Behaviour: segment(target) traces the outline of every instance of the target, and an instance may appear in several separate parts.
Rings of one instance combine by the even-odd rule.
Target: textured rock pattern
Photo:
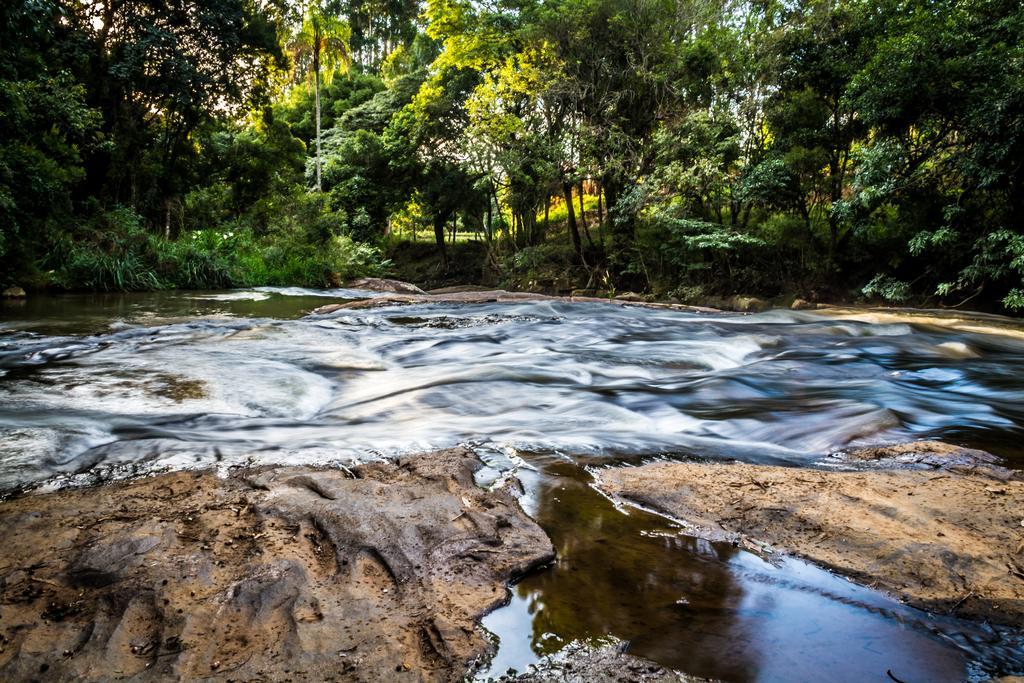
[[[268,680],[443,681],[460,679],[469,661],[489,648],[474,620],[506,599],[506,581],[553,557],[553,548],[544,533],[522,512],[511,490],[486,492],[473,485],[472,473],[479,462],[467,451],[456,449],[390,463],[367,464],[350,470],[290,468],[238,472],[223,480],[208,472],[167,474],[125,483],[21,497],[0,504],[0,541],[5,549],[0,574],[0,677],[4,680]]]

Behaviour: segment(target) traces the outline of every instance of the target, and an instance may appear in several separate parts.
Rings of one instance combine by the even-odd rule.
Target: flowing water
[[[571,640],[612,637],[629,642],[629,651],[689,672],[734,681],[815,680],[887,680],[887,669],[905,681],[955,681],[1024,668],[1020,635],[923,614],[797,561],[773,564],[733,547],[693,539],[661,518],[634,510],[625,515],[589,487],[585,466],[638,461],[652,456],[734,458],[752,462],[815,465],[836,449],[932,436],[992,450],[1018,468],[1024,463],[1024,329],[1004,319],[901,315],[859,320],[846,315],[781,311],[751,316],[549,301],[508,304],[431,304],[304,316],[326,298],[365,296],[365,292],[265,289],[246,291],[36,298],[0,305],[0,488],[84,483],[162,468],[264,463],[343,463],[468,443],[492,466],[480,474],[483,480],[516,471],[527,488],[526,506],[557,544],[559,562],[516,585],[512,603],[484,620],[502,642],[489,674],[522,667]]]

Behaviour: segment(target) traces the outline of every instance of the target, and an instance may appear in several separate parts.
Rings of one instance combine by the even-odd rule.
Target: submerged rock
[[[599,486],[610,495],[659,511],[693,525],[695,533],[712,539],[731,540],[755,550],[780,549],[805,558],[871,586],[882,588],[923,609],[1017,625],[1024,616],[1024,482],[1015,476],[1004,478],[985,457],[984,464],[927,469],[909,468],[838,471],[726,463],[662,463],[604,470]],[[920,463],[937,456],[923,454]]]
[[[123,483],[23,497],[0,503],[0,540],[5,550],[0,579],[0,673],[4,680],[76,680],[136,679],[436,681],[460,680],[470,660],[485,655],[489,646],[474,621],[506,600],[506,582],[553,557],[553,548],[541,529],[523,513],[510,489],[485,492],[474,485],[473,472],[480,464],[468,450],[456,449],[388,463],[366,464],[348,470],[287,467],[235,472],[223,480],[210,472],[179,472]]]
[[[381,278],[361,278],[348,283],[348,287],[357,289],[404,294],[414,294],[423,295],[427,293],[416,285],[398,280]]]
[[[17,286],[9,287],[2,292],[2,297],[7,298],[24,298],[27,296],[26,291],[22,288]]]

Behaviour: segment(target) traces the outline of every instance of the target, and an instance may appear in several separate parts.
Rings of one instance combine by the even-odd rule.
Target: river
[[[932,437],[991,450],[1013,467],[1024,466],[1024,328],[1007,319],[938,314],[774,311],[756,315],[716,314],[553,300],[495,304],[429,304],[307,315],[317,305],[369,293],[266,288],[239,291],[37,297],[0,306],[0,488],[74,486],[163,469],[254,464],[347,463],[468,443],[489,466],[480,473],[481,484],[515,473],[525,485],[524,505],[555,541],[559,561],[514,586],[512,603],[486,617],[483,624],[501,640],[497,657],[483,676],[523,667],[572,640],[619,639],[634,653],[690,673],[738,682],[812,680],[883,680],[890,669],[906,681],[959,681],[1024,667],[1019,634],[919,612],[804,563],[772,560],[687,536],[669,521],[638,510],[619,510],[590,487],[587,468],[673,457],[728,458],[760,463],[829,467],[831,453],[848,447]]]

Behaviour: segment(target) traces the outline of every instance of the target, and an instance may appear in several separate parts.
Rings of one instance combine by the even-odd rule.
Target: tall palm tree
[[[335,73],[340,70],[347,70],[350,63],[349,40],[351,33],[348,23],[322,5],[319,0],[314,0],[306,10],[301,27],[291,41],[290,48],[297,71],[305,71],[315,90],[316,146],[316,189],[321,192],[321,116],[320,93],[321,81],[329,85]]]

